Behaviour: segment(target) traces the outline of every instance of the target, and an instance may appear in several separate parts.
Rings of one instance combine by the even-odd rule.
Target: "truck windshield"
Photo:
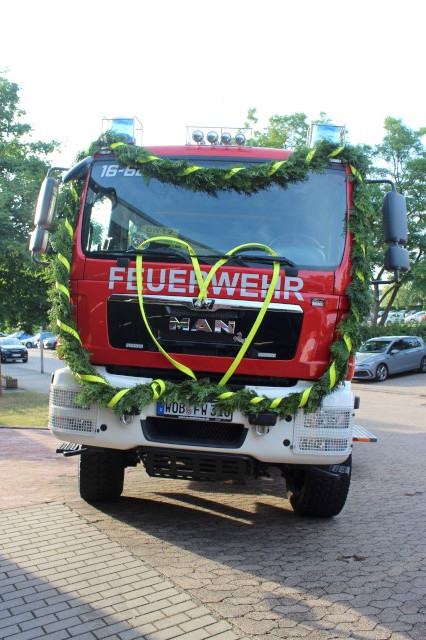
[[[220,191],[214,195],[191,191],[155,180],[147,181],[135,169],[119,167],[114,161],[101,160],[94,163],[87,192],[82,243],[87,256],[109,258],[134,252],[141,243],[151,237],[165,235],[179,238],[189,243],[199,256],[220,255],[241,244],[256,242],[268,245],[280,256],[293,261],[297,266],[315,269],[334,269],[340,264],[344,250],[347,206],[346,172],[343,167],[331,167],[323,174],[310,174],[306,180],[291,184],[286,189],[273,185],[257,194],[247,195],[231,191]],[[163,260],[174,251],[168,246],[154,242],[146,249],[150,260]],[[214,161],[205,166],[221,166],[220,162]],[[248,252],[252,256],[266,254],[254,251]]]

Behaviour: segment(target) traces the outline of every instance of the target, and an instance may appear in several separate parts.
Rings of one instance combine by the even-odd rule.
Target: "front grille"
[[[371,374],[368,371],[364,370],[355,370],[355,372],[354,376],[359,377],[370,377]]]
[[[353,410],[345,408],[326,408],[307,414],[301,412],[295,417],[294,440],[294,452],[302,454],[313,454],[318,453],[332,455],[345,453],[349,454],[351,449],[352,440],[353,418]]]
[[[48,425],[51,430],[67,433],[81,433],[87,435],[95,435],[96,430],[97,408],[93,405],[86,408],[81,406],[76,399],[82,390],[71,389],[68,387],[59,387],[52,384],[50,394]]]
[[[226,357],[235,357],[248,335],[259,312],[259,308],[249,307],[242,309],[193,310],[178,301],[174,305],[149,299],[144,302],[144,308],[151,330],[158,341],[169,353]],[[303,319],[303,313],[290,311],[284,307],[282,310],[268,310],[246,354],[247,358],[267,360],[289,360],[294,357],[298,345]],[[113,348],[144,352],[157,352],[158,350],[143,322],[139,306],[135,297],[114,295],[109,298],[107,305],[108,330],[109,342]]]
[[[252,472],[252,463],[250,458],[243,456],[235,457],[211,454],[205,454],[196,452],[160,450],[145,450],[142,454],[142,460],[148,475],[152,477],[159,477],[190,480],[200,480],[205,481],[234,479],[239,481]]]
[[[148,441],[169,444],[177,444],[191,446],[201,446],[233,449],[241,447],[245,440],[248,430],[243,424],[211,421],[156,417],[149,417],[145,420],[141,421],[143,434]]]

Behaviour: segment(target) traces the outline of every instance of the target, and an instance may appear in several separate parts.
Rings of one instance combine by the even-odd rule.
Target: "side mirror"
[[[43,229],[51,229],[55,220],[57,200],[59,187],[57,180],[51,177],[47,177],[43,182],[40,190],[37,202],[34,219],[34,225]]]
[[[40,228],[36,228],[32,233],[30,238],[29,249],[33,254],[44,254],[48,252],[50,242],[49,241],[49,232],[45,229]]]
[[[394,355],[400,352],[399,351],[398,349],[392,349],[390,352],[391,355]]]
[[[396,244],[389,246],[385,253],[384,266],[387,271],[406,272],[410,269],[409,256],[408,250]]]
[[[406,202],[404,196],[392,190],[385,194],[383,202],[383,222],[384,238],[387,243],[398,243],[404,245],[407,243],[408,234]]]

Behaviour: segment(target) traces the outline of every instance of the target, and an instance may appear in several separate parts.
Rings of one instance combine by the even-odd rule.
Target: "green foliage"
[[[47,286],[40,271],[31,261],[28,250],[28,241],[31,230],[35,203],[40,185],[47,170],[46,155],[54,149],[56,143],[33,142],[28,139],[31,129],[30,125],[20,122],[24,113],[19,107],[18,86],[5,78],[0,76],[0,326],[7,329],[19,326],[28,329],[36,325],[45,324],[48,306],[47,299]]]
[[[207,379],[178,383],[165,382],[164,399],[200,404],[207,401],[215,401],[219,409],[240,411],[245,414],[272,411],[281,417],[296,413],[300,406],[310,413],[321,405],[323,398],[339,386],[347,376],[349,355],[357,349],[361,341],[360,322],[369,310],[369,282],[371,273],[368,251],[370,240],[369,207],[362,176],[368,168],[368,161],[360,149],[353,147],[338,148],[327,142],[320,143],[315,150],[300,148],[285,161],[256,164],[238,171],[222,169],[199,167],[185,161],[172,161],[154,156],[143,148],[125,144],[121,138],[107,133],[89,147],[90,155],[108,147],[113,148],[118,164],[137,168],[147,180],[154,178],[186,189],[214,193],[221,189],[234,190],[248,194],[264,189],[274,182],[284,188],[290,183],[305,179],[310,171],[321,172],[328,166],[330,157],[339,158],[351,167],[354,192],[354,205],[351,212],[350,227],[354,239],[351,257],[352,280],[347,292],[351,309],[339,325],[339,335],[331,347],[330,367],[305,393],[294,393],[279,399],[256,397],[254,392],[247,390],[232,391],[229,387],[213,384]],[[52,292],[52,321],[60,325],[61,352],[83,389],[78,399],[85,405],[96,403],[103,407],[110,406],[118,415],[136,409],[140,411],[156,397],[155,383],[140,384],[128,389],[122,396],[122,390],[110,386],[90,363],[89,353],[81,345],[66,292],[69,287],[69,275],[63,260],[57,259],[52,263],[51,274],[52,282],[60,284]],[[62,223],[54,239],[54,245],[59,254],[70,261],[73,241],[69,226]],[[70,190],[66,194],[69,220],[75,222],[77,195]]]
[[[412,323],[408,324],[402,323],[393,323],[382,326],[363,324],[360,327],[360,335],[362,339],[362,342],[370,338],[385,336],[396,336],[400,335],[411,336],[421,336],[426,342],[426,322],[421,322],[419,323]]]
[[[408,248],[410,255],[410,271],[401,276],[399,282],[385,288],[381,296],[376,285],[374,294],[375,300],[375,321],[379,306],[385,307],[386,311],[380,319],[378,323],[385,323],[388,312],[394,305],[404,309],[404,305],[397,301],[401,291],[409,291],[414,299],[421,299],[426,289],[426,237],[425,233],[426,187],[425,179],[426,171],[426,153],[422,140],[426,132],[426,127],[415,131],[404,125],[401,119],[386,117],[384,124],[386,133],[381,144],[377,145],[374,150],[373,155],[381,164],[385,163],[385,167],[375,168],[374,177],[389,178],[395,182],[398,190],[405,195],[407,203],[408,221]],[[379,256],[384,254],[385,246],[378,228],[376,234],[376,264],[380,266]],[[377,274],[382,277],[383,269]],[[412,301],[405,308],[412,306]]]

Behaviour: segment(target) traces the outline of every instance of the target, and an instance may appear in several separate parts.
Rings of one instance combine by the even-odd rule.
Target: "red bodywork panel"
[[[244,358],[238,368],[238,374],[312,380],[322,375],[330,362],[330,345],[335,338],[336,326],[348,309],[348,302],[345,291],[350,281],[350,259],[351,238],[349,232],[341,265],[334,272],[310,271],[300,270],[296,280],[281,271],[280,290],[274,294],[272,302],[299,305],[303,311],[303,323],[298,347],[293,359],[276,361]],[[174,368],[161,353],[112,348],[108,342],[107,301],[111,293],[136,295],[135,262],[131,262],[129,267],[117,267],[117,260],[87,258],[81,248],[82,213],[76,229],[77,241],[74,249],[71,273],[72,300],[75,306],[75,318],[83,344],[90,351],[92,363],[103,365],[121,365],[172,370]],[[210,285],[208,295],[216,299],[263,300],[271,275],[271,269],[225,266],[216,273],[216,286]],[[198,290],[194,283],[192,265],[184,264],[150,263],[144,260],[144,294],[154,295],[154,290],[162,295],[196,297]],[[285,159],[292,153],[278,149],[203,146],[149,147],[151,153],[162,156],[190,156],[192,162],[197,155],[236,158],[258,158],[267,161]],[[194,371],[225,373],[234,360],[226,357],[175,354],[170,355]],[[311,306],[314,298],[324,299],[324,306]],[[348,212],[350,209],[352,185],[348,183]],[[226,285],[229,281],[237,285],[230,292]],[[203,274],[210,270],[211,265],[202,265]]]

